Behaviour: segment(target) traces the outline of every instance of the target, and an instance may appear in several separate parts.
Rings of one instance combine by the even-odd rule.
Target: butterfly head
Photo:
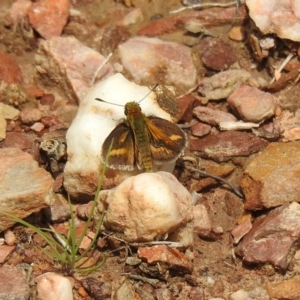
[[[125,105],[125,109],[124,112],[126,116],[137,113],[140,113],[141,112],[141,108],[139,104],[140,103],[134,102],[129,102]]]

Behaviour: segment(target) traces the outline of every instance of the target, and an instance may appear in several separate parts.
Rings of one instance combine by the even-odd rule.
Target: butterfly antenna
[[[103,100],[99,98],[95,98],[95,100],[106,103],[118,106],[124,107],[124,105],[122,105],[110,102]]]
[[[159,84],[157,84],[142,98],[138,103],[138,104],[143,101],[143,100],[149,96],[149,94],[155,90]]]

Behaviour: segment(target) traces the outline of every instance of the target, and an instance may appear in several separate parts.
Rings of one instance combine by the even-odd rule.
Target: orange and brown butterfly
[[[112,148],[110,152],[107,165],[109,168],[123,170],[132,170],[137,166],[141,171],[149,172],[153,172],[153,164],[164,164],[173,162],[181,155],[187,144],[187,139],[185,133],[175,124],[167,120],[158,117],[152,116],[147,117],[142,111],[138,102],[128,102],[125,106],[125,121],[116,126],[103,142],[101,156],[103,163],[113,141]],[[97,97],[96,100],[109,103]]]

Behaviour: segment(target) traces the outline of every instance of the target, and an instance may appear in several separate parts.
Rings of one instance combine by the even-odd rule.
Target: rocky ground
[[[103,93],[95,96],[112,102],[124,97],[121,103],[142,100],[140,89],[129,101],[119,81],[107,92],[103,83],[121,73],[130,81],[143,86],[148,86],[162,99],[158,115],[171,121],[176,121],[187,135],[188,143],[173,172],[174,176],[146,180],[145,189],[153,184],[153,192],[159,186],[172,195],[178,215],[170,228],[153,232],[152,224],[160,224],[155,216],[148,232],[144,227],[148,216],[140,215],[134,219],[132,228],[123,220],[133,213],[127,202],[115,203],[116,195],[128,195],[132,187],[124,184],[110,190],[128,177],[138,187],[143,185],[135,172],[109,170],[104,181],[102,197],[107,197],[107,216],[93,252],[88,253],[94,264],[107,255],[107,259],[101,268],[88,274],[80,274],[62,266],[46,255],[47,245],[37,233],[0,214],[0,299],[186,299],[201,300],[296,299],[300,299],[300,221],[300,187],[299,182],[300,166],[299,35],[300,13],[294,1],[215,1],[209,5],[204,1],[191,9],[189,1],[99,0],[61,0],[57,1],[1,0],[0,8],[0,212],[8,212],[41,228],[51,226],[64,236],[69,228],[70,211],[68,206],[67,192],[71,197],[76,217],[76,235],[82,232],[96,190],[101,163],[99,154],[103,140],[108,134],[124,116],[123,107],[108,119],[99,119],[98,103],[88,107],[88,97],[94,96],[95,86],[102,86]],[[84,251],[92,238],[96,226],[92,226],[79,251]],[[170,98],[179,104],[180,114],[175,114]],[[150,198],[166,199],[158,193],[150,192]],[[173,87],[159,92],[155,90],[157,85]],[[165,208],[157,201],[156,214]],[[104,204],[96,208],[105,210]],[[153,246],[152,240],[161,242]]]

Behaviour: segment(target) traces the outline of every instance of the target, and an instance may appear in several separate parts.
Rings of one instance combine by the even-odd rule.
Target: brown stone
[[[197,48],[200,53],[201,59],[204,65],[209,68],[217,71],[224,70],[228,69],[231,65],[237,61],[237,58],[233,49],[231,45],[227,42],[219,38],[205,37],[199,43]]]
[[[235,253],[243,258],[243,261],[250,263],[255,263],[264,264],[269,263],[280,269],[285,270],[287,269],[289,263],[293,257],[292,252],[295,246],[295,243],[298,243],[300,239],[300,225],[299,221],[300,215],[300,205],[294,201],[293,203],[273,209],[268,215],[264,215],[258,218],[253,222],[253,226],[249,233],[246,235],[236,249]]]
[[[138,247],[138,257],[146,260],[150,264],[162,263],[166,263],[170,268],[178,270],[189,273],[192,271],[192,264],[190,260],[181,252],[175,248],[171,248],[165,245],[158,245],[151,247]]]
[[[55,36],[60,36],[62,32],[65,25],[66,25],[69,14],[70,5],[69,0],[59,0],[53,1],[43,0],[39,0],[34,2],[29,10],[28,16],[30,23],[33,27],[43,38],[48,39]]]
[[[14,148],[18,148],[22,150],[29,150],[33,147],[33,143],[34,137],[24,133],[18,132],[7,132],[6,134],[6,138],[2,143],[3,148],[13,147]]]
[[[300,194],[300,187],[299,183],[300,179],[300,141],[285,143],[272,143],[261,153],[248,164],[245,170],[244,175],[241,181],[241,187],[245,196],[246,201],[244,205],[246,209],[253,210],[278,206],[286,203],[295,201],[300,202],[299,196]]]
[[[23,77],[22,72],[19,66],[12,57],[5,52],[4,51],[0,51],[0,81],[3,81],[9,84],[16,83],[21,84],[23,81]]]
[[[297,275],[292,278],[287,280],[281,281],[283,282],[271,283],[267,284],[266,287],[265,287],[270,297],[277,299],[291,299],[289,300],[295,299],[299,299],[300,297],[300,276],[298,275]]]
[[[232,19],[236,19],[235,24],[242,23],[245,19],[246,15],[246,11],[244,6],[240,6],[238,15],[237,16],[235,7],[233,7],[222,9],[207,9],[199,11],[187,11],[179,15],[171,16],[173,17],[159,19],[152,22],[139,30],[138,33],[139,35],[148,36],[152,37],[176,31],[180,27],[191,19],[195,19],[205,21],[206,24],[210,24],[215,26],[225,24],[232,24]]]
[[[197,124],[191,127],[191,131],[192,135],[200,137],[207,135],[211,130],[211,126],[203,123],[197,123]]]
[[[267,146],[268,142],[251,134],[245,132],[231,131],[221,132],[216,135],[212,135],[205,137],[201,139],[190,139],[189,144],[189,151],[196,151],[198,156],[206,158],[210,158],[218,162],[227,161],[234,157],[244,156],[248,156],[253,153],[255,153],[263,149]]]

